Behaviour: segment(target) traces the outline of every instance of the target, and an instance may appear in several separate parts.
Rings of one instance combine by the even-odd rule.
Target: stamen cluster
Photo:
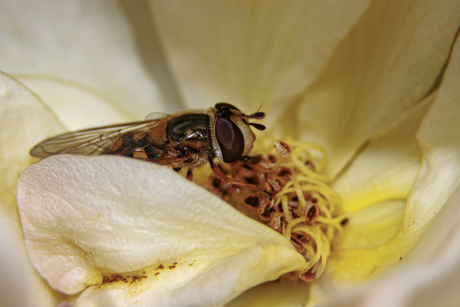
[[[331,250],[331,242],[343,232],[343,227],[348,220],[341,210],[341,198],[331,187],[327,176],[320,174],[326,163],[326,154],[323,148],[313,143],[299,142],[292,141],[292,147],[281,141],[276,141],[274,145],[267,155],[259,154],[249,157],[245,157],[239,161],[229,164],[219,164],[220,168],[225,175],[236,181],[254,186],[259,189],[252,189],[236,185],[211,175],[208,179],[208,189],[248,216],[266,225],[283,235],[305,259],[307,263],[306,270],[300,272],[299,277],[306,281],[310,281],[320,276],[323,272]],[[321,154],[321,159],[316,165],[313,161],[312,150]]]

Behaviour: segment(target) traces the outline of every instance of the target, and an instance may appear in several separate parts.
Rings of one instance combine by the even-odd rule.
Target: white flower
[[[13,306],[51,306],[64,298],[49,289],[26,261],[14,199],[16,175],[33,162],[27,151],[40,140],[65,130],[39,99],[50,105],[65,125],[73,129],[143,118],[150,111],[171,111],[179,107],[208,107],[218,101],[229,101],[247,112],[255,111],[263,101],[270,135],[281,137],[291,136],[323,145],[331,158],[326,172],[334,178],[333,187],[340,193],[351,219],[342,241],[332,252],[325,277],[314,283],[308,298],[308,284],[299,283],[296,287],[271,282],[242,294],[233,304],[296,306],[318,300],[347,284],[379,277],[403,260],[412,265],[416,259],[431,260],[441,253],[440,261],[416,269],[438,279],[454,267],[459,250],[445,236],[451,231],[458,235],[458,196],[448,201],[459,182],[460,130],[460,91],[456,83],[460,76],[460,47],[453,47],[447,67],[443,72],[459,25],[460,5],[454,1],[383,2],[354,1],[350,2],[255,2],[213,1],[205,2],[173,1],[145,4],[69,1],[64,3],[2,2],[0,69],[21,81],[2,74],[0,80],[0,142],[2,149],[1,264],[9,282],[0,285]],[[304,261],[280,235],[238,213],[222,201],[163,167],[118,157],[50,157],[21,173],[18,198],[21,221],[31,263],[53,288],[70,295],[80,291],[76,306],[131,305],[191,306],[222,305],[250,287],[303,267]],[[360,295],[370,304],[384,296],[393,307],[424,284],[399,270],[377,281],[385,286],[360,292],[343,291],[343,296]],[[395,279],[406,280],[391,302],[386,288],[393,295]],[[428,229],[420,244],[415,246]]]

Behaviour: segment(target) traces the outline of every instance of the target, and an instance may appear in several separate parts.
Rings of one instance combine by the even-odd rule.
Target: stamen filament
[[[247,215],[267,225],[284,236],[304,258],[306,262],[306,269],[298,274],[301,279],[309,281],[320,276],[324,270],[331,251],[331,242],[336,242],[338,236],[342,235],[347,218],[345,214],[341,213],[341,197],[330,185],[330,178],[319,172],[325,169],[327,161],[326,151],[322,146],[308,142],[290,141],[291,146],[284,142],[278,140],[272,148],[259,149],[258,151],[269,155],[265,156],[261,154],[235,162],[230,165],[223,164],[219,165],[225,175],[231,178],[232,182],[236,181],[242,183],[237,187],[230,183],[216,182],[214,177],[210,177],[208,189],[228,202]],[[255,185],[258,189],[245,189],[244,185]],[[273,144],[273,141],[262,140],[261,144]],[[317,150],[313,155],[309,150]],[[318,161],[318,151],[321,157]]]

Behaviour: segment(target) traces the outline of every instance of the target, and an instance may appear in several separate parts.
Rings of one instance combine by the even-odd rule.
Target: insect
[[[170,166],[176,170],[188,168],[190,176],[190,170],[209,162],[214,172],[223,179],[241,185],[226,177],[212,161],[216,158],[221,162],[229,163],[234,162],[249,154],[255,140],[255,136],[250,127],[251,126],[259,130],[265,130],[265,125],[249,122],[250,118],[259,120],[265,118],[265,113],[257,112],[250,115],[246,115],[233,105],[226,103],[218,103],[207,110],[186,110],[155,119],[89,129],[66,133],[48,139],[36,145],[29,153],[33,156],[42,158],[58,154],[97,155],[108,154],[126,156]]]

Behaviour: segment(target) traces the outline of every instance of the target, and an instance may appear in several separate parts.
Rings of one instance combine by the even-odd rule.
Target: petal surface
[[[322,298],[324,306],[338,307],[342,306],[371,307],[390,306],[399,307],[456,306],[459,300],[458,288],[460,284],[459,272],[460,268],[460,211],[458,207],[460,200],[460,188],[455,192],[445,205],[443,209],[414,250],[402,263],[399,269],[392,272],[384,277],[352,290],[350,288],[336,289],[335,294]]]
[[[159,87],[160,82],[155,81],[161,78],[161,83],[168,83],[159,46],[154,36],[146,9],[135,10],[129,5],[125,8],[121,2],[112,1],[102,2],[86,0],[76,0],[56,3],[29,1],[2,1],[0,13],[0,35],[2,39],[0,51],[0,69],[13,74],[43,74],[73,81],[96,89],[120,104],[126,111],[141,117],[153,111],[168,111],[166,86]],[[145,7],[145,3],[138,1],[140,7]]]
[[[289,282],[278,281],[268,282],[248,290],[231,302],[224,306],[229,307],[304,307],[309,297],[309,293],[310,283],[299,281],[294,285]]]
[[[52,113],[43,105],[39,99],[20,83],[0,72],[0,149],[1,147],[0,171],[2,175],[0,179],[0,268],[2,277],[0,281],[0,295],[2,303],[6,306],[49,307],[56,305],[56,297],[49,287],[40,277],[30,264],[25,248],[15,200],[17,175],[34,160],[29,155],[30,148],[52,132],[60,132],[64,130]]]
[[[440,210],[459,184],[460,180],[460,89],[457,84],[460,79],[460,40],[457,39],[444,77],[434,104],[427,116],[418,134],[418,138],[423,151],[423,158],[421,170],[408,201],[407,212],[405,218],[406,223],[416,222],[415,228],[420,229],[427,225]]]
[[[355,212],[377,203],[392,200],[405,200],[409,194],[420,169],[422,154],[416,135],[426,114],[433,103],[435,96],[433,93],[421,103],[409,110],[403,115],[386,130],[369,140],[368,144],[357,156],[343,174],[338,177],[333,186],[343,199],[343,211],[350,213]]]
[[[109,156],[92,157],[70,156],[55,156],[43,160],[22,172],[18,182],[18,204],[29,256],[33,264],[52,287],[67,293],[76,293],[88,287],[77,301],[77,306],[148,306],[149,302],[155,301],[164,306],[177,306],[186,301],[192,306],[221,305],[247,289],[262,282],[275,279],[281,274],[303,268],[306,262],[281,235],[241,214],[224,202],[166,167],[132,159]],[[118,275],[128,279],[125,283]]]
[[[298,114],[301,138],[318,143],[326,147],[330,158],[327,172],[332,175],[336,175],[362,145],[370,138],[385,130],[393,122],[427,95],[441,73],[446,61],[460,21],[460,2],[447,0],[434,2],[427,1],[373,1],[369,8],[350,33],[338,47],[322,74],[306,92],[299,109],[290,114]]]
[[[423,154],[422,166],[408,197],[400,231],[391,239],[375,248],[367,249],[350,249],[338,250],[333,253],[329,262],[329,270],[337,278],[343,281],[361,280],[385,271],[406,257],[409,252],[414,248],[428,227],[439,213],[460,182],[460,90],[458,86],[458,81],[460,77],[460,44],[458,40],[454,47],[442,82],[438,91],[433,105],[423,122],[420,130],[417,135]],[[436,239],[431,244],[439,246]]]
[[[225,101],[236,104],[247,112],[255,112],[263,102],[269,120],[278,117],[288,103],[310,83],[324,66],[338,43],[346,34],[366,8],[369,1],[354,0],[346,3],[334,0],[317,2],[309,1],[203,1],[199,2],[181,1],[152,1],[152,9],[162,43],[164,47],[180,92],[187,105],[205,107],[217,101]]]
[[[13,220],[17,220],[17,210],[15,201],[16,183],[18,173],[37,160],[29,155],[29,150],[37,143],[53,133],[59,133],[64,131],[64,129],[52,112],[44,106],[37,96],[32,93],[20,83],[14,79],[0,72],[0,139],[2,151],[1,168],[2,178],[2,183],[0,186],[0,192],[2,196],[2,208],[7,216]]]
[[[69,82],[61,79],[35,75],[21,75],[16,78],[38,95],[53,111],[70,130],[75,130],[106,125],[142,120],[144,117],[136,118],[124,110],[113,100],[95,90],[73,82]]]

